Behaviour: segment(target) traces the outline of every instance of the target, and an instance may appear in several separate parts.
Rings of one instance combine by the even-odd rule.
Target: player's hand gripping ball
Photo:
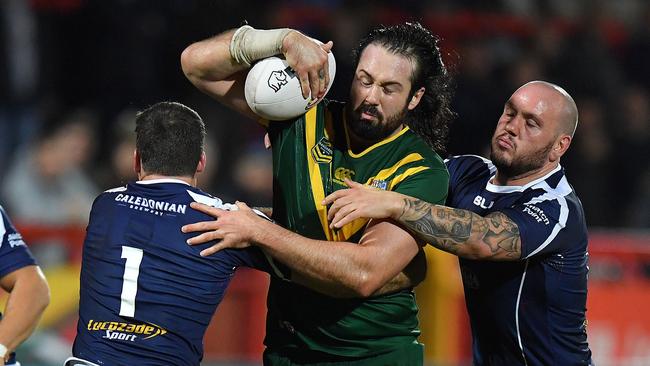
[[[287,120],[303,114],[317,104],[312,102],[311,98],[303,99],[299,78],[288,65],[287,61],[282,58],[273,56],[260,60],[249,70],[245,84],[245,98],[252,111],[262,118],[270,120]],[[328,55],[329,83],[326,92],[328,92],[334,80],[336,69],[335,59],[331,51]]]

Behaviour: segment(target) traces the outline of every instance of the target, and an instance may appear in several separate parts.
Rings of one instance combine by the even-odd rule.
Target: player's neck
[[[558,166],[559,162],[548,164],[538,169],[533,170],[514,176],[508,176],[505,174],[500,173],[498,169],[492,181],[493,184],[501,186],[523,186],[546,175]]]
[[[142,173],[138,175],[138,179],[141,181],[153,180],[166,179],[173,179],[182,181],[187,183],[192,186],[196,186],[197,182],[196,177],[178,176],[169,176],[156,174]]]

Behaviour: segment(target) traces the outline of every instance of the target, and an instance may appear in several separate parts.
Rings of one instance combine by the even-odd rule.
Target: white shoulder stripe
[[[200,203],[217,208],[230,211],[234,211],[238,210],[237,205],[228,203],[224,203],[221,199],[215,197],[211,197],[203,195],[187,190],[187,192],[192,198],[196,202]],[[265,214],[257,209],[253,208],[252,207],[252,211],[258,215],[270,221],[273,221]]]
[[[547,192],[534,198],[525,204],[534,204],[549,200],[557,200],[560,206],[560,213],[558,221],[545,241],[525,258],[527,259],[541,251],[553,241],[561,229],[563,229],[566,225],[569,213],[568,205],[565,197],[572,191],[565,176],[564,178],[563,176],[556,189],[553,189],[545,182],[538,184]]]
[[[496,172],[496,168],[491,160],[488,159],[479,155],[469,154],[464,154],[462,155],[456,155],[449,158],[444,159],[444,163],[446,164],[452,159],[467,157],[472,157],[477,158],[483,161],[487,166],[490,172],[490,174],[494,174]]]
[[[1,247],[4,241],[4,236],[6,232],[6,228],[4,222],[4,215],[0,213],[0,247]],[[2,208],[0,205],[0,209]]]
[[[224,204],[221,199],[215,197],[211,197],[193,192],[187,189],[187,193],[192,197],[192,199],[196,202],[204,204],[209,206],[226,210],[237,210],[237,206],[232,204]]]
[[[517,335],[518,342],[524,363],[527,366],[527,361],[524,350],[519,323],[519,308],[521,297],[522,292],[526,276],[526,274],[529,262],[527,259],[526,261],[519,288],[517,296],[515,314],[515,319]]]
[[[118,187],[107,190],[104,192],[107,193],[122,192],[126,190],[128,188],[125,186],[120,186],[122,187]]]

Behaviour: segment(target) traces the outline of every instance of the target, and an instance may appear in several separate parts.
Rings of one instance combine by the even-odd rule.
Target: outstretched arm
[[[360,217],[373,218],[392,218],[413,232],[420,239],[429,243],[437,248],[464,258],[494,260],[519,260],[521,256],[521,241],[518,225],[502,212],[494,212],[483,217],[470,211],[432,204],[394,192],[381,191],[347,180],[346,183],[352,188],[337,191],[324,199],[323,204],[331,204],[329,212],[332,227],[337,228]]]
[[[299,77],[304,98],[312,95],[321,98],[325,93],[329,79],[327,54],[332,46],[332,41],[322,45],[316,44],[313,40],[297,31],[289,29],[257,30],[247,25],[235,30],[229,30],[211,38],[194,43],[187,47],[181,55],[181,66],[186,77],[199,89],[227,106],[252,118],[257,118],[249,108],[244,97],[244,86],[246,73],[252,63],[260,59],[275,55],[283,55],[289,64]]]
[[[0,279],[0,284],[5,291],[9,292],[9,298],[0,323],[0,344],[4,345],[7,349],[6,357],[33,332],[39,320],[41,315],[49,303],[49,289],[46,280],[38,266],[33,265],[21,268],[6,275]]]
[[[370,223],[359,244],[309,239],[263,219],[254,214],[246,205],[238,203],[239,211],[225,211],[192,202],[192,207],[218,219],[184,226],[183,232],[204,232],[189,240],[190,244],[204,243],[213,240],[221,240],[217,244],[200,254],[209,255],[224,248],[257,245],[270,255],[289,266],[297,275],[292,279],[318,291],[335,296],[345,296],[366,297],[375,294],[390,281],[395,281],[378,293],[396,290],[410,281],[417,282],[417,274],[400,277],[397,275],[409,264],[419,251],[418,244],[409,232],[388,221],[377,220]]]

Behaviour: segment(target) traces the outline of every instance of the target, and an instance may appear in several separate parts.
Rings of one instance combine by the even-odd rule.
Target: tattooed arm
[[[402,212],[395,218],[401,223],[412,231],[422,240],[426,241],[437,248],[461,257],[472,259],[505,260],[519,260],[521,256],[521,241],[518,226],[506,215],[500,212],[495,212],[482,217],[470,211],[430,204],[420,200],[406,196],[403,199]]]
[[[431,204],[418,199],[393,192],[379,190],[346,180],[351,189],[338,190],[324,199],[323,204],[331,205],[328,213],[332,228],[339,228],[359,217],[374,218],[392,218],[414,233],[421,240],[427,242],[437,248],[461,257],[472,259],[501,260],[519,260],[521,256],[521,241],[518,226],[506,215],[500,212],[491,213],[484,217],[469,211]]]

